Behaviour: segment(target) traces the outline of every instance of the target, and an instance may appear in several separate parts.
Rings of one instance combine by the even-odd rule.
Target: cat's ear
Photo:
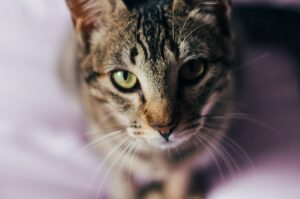
[[[89,51],[91,39],[93,32],[98,31],[102,28],[108,27],[115,13],[127,8],[126,7],[122,0],[66,0],[68,6],[71,12],[72,19],[77,33],[79,42],[82,48],[87,52]]]
[[[213,23],[217,25],[223,35],[229,38],[231,38],[231,32],[229,24],[230,22],[232,5],[231,0],[174,0],[173,5],[173,10],[178,13],[176,14],[182,15],[185,17],[187,15],[196,19],[197,20],[201,20],[207,23],[211,24]]]

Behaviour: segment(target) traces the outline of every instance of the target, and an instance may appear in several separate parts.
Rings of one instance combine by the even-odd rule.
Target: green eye
[[[132,73],[128,71],[118,70],[113,72],[111,78],[113,83],[116,87],[122,91],[127,92],[125,91],[129,92],[136,88],[138,85],[138,80],[136,76]]]
[[[184,84],[189,85],[197,83],[203,76],[205,74],[206,70],[206,63],[203,61],[199,61],[193,60],[195,61],[191,61],[184,65],[182,67],[180,71],[180,78],[183,83]]]

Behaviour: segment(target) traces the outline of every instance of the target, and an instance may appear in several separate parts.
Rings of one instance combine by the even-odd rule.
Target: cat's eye
[[[196,83],[203,77],[205,73],[207,68],[207,64],[205,61],[193,60],[183,65],[180,71],[179,78],[180,76],[180,81],[185,85],[192,85]]]
[[[115,87],[116,87],[120,90],[124,92],[131,92],[135,90],[138,86],[139,85],[138,78],[132,73],[128,71],[122,70],[119,70],[112,72],[111,77],[113,83]]]

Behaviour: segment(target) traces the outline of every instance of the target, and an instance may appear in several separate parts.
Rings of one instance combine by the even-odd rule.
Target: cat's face
[[[148,4],[147,8],[130,9],[120,1],[99,3],[95,0],[90,2],[86,1],[85,7],[80,13],[88,16],[90,23],[85,22],[83,16],[74,19],[81,35],[82,48],[85,48],[82,67],[86,94],[96,101],[91,109],[95,112],[103,110],[103,106],[107,107],[114,120],[124,127],[124,133],[137,140],[162,148],[174,147],[186,142],[197,134],[205,133],[204,129],[209,114],[225,114],[227,106],[223,98],[228,97],[231,93],[232,80],[230,74],[230,68],[225,65],[229,58],[231,52],[230,33],[228,26],[228,5],[220,0],[192,1],[185,0],[167,1],[153,5]],[[223,119],[218,119],[209,124],[217,127],[222,123]],[[89,10],[88,5],[94,9]],[[97,122],[97,117],[92,118]],[[104,3],[106,7],[104,11]]]

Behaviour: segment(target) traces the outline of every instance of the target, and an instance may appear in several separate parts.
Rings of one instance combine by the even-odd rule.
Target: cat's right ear
[[[96,31],[100,31],[108,26],[113,17],[113,15],[121,10],[126,8],[124,3],[120,0],[66,0],[68,6],[70,10],[75,29],[77,34],[80,46],[87,54],[90,50],[92,34]]]

